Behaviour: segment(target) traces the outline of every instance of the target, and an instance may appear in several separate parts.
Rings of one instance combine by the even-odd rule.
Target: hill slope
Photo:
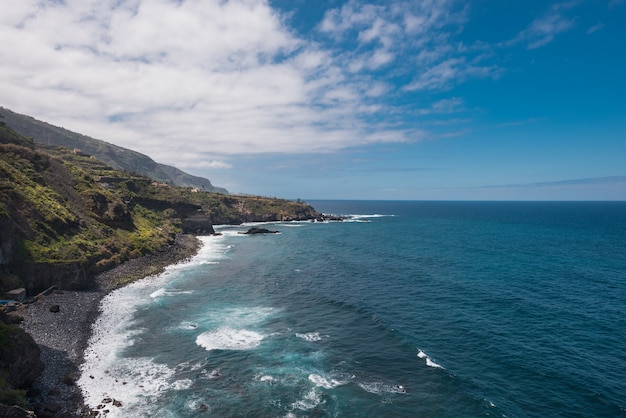
[[[229,193],[226,189],[214,186],[207,179],[186,173],[174,167],[158,163],[146,155],[77,133],[40,121],[29,116],[19,114],[0,106],[0,116],[7,126],[24,136],[32,138],[38,144],[62,146],[71,150],[78,149],[87,154],[92,155],[116,169],[145,175],[156,181],[183,187],[193,187],[202,190],[217,193]]]
[[[117,170],[94,158],[74,153],[62,147],[43,147],[14,132],[0,120],[0,290],[23,286],[29,291],[36,291],[53,285],[63,288],[80,287],[91,274],[104,270],[130,259],[155,252],[171,243],[178,232],[213,233],[212,223],[231,224],[260,221],[316,219],[321,215],[310,206],[301,202],[252,196],[235,196],[199,191],[193,188],[173,187],[154,182],[148,177]]]

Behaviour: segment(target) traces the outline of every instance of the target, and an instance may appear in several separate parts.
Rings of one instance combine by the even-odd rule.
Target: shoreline
[[[41,350],[41,359],[45,365],[45,369],[32,386],[27,397],[38,417],[75,417],[90,416],[90,408],[85,405],[81,389],[75,384],[81,374],[80,367],[84,360],[83,356],[92,332],[92,327],[100,313],[100,302],[109,292],[137,280],[161,273],[167,266],[177,264],[197,254],[200,247],[200,241],[193,235],[179,234],[173,244],[156,253],[131,260],[95,276],[89,289],[77,291],[71,290],[55,290],[32,304],[23,306],[17,311],[24,317],[21,327],[31,335]],[[50,311],[52,306],[58,306],[58,312]]]

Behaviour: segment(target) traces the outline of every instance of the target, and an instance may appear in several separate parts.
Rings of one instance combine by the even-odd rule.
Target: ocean
[[[626,202],[431,202],[409,201],[309,201],[320,212],[351,216],[343,222],[308,222],[264,224],[280,234],[242,235],[251,225],[217,227],[221,236],[202,237],[203,247],[195,258],[111,293],[102,302],[103,312],[94,327],[79,382],[89,405],[117,417],[626,417]]]

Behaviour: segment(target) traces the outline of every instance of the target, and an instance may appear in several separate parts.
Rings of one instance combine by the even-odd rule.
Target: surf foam
[[[149,277],[113,291],[103,298],[100,305],[101,314],[94,324],[81,368],[81,376],[77,382],[82,391],[86,404],[93,408],[100,404],[103,398],[113,398],[122,402],[123,408],[111,408],[108,417],[150,415],[150,400],[155,400],[165,392],[171,390],[181,390],[189,387],[191,383],[188,379],[179,381],[175,379],[175,371],[163,364],[156,363],[151,358],[124,358],[122,352],[133,344],[134,338],[145,330],[138,328],[133,318],[139,308],[154,302],[154,298],[167,294],[166,285],[181,271],[212,260],[218,259],[224,254],[225,248],[221,237],[199,237],[202,244],[197,255],[184,263],[168,266],[163,273]]]
[[[343,385],[348,382],[342,382],[332,378],[322,376],[318,374],[311,374],[308,376],[308,380],[314,383],[316,386],[325,388],[326,389],[331,389],[337,386]]]
[[[426,353],[421,350],[420,349],[417,355],[417,356],[422,359],[426,359],[425,360],[426,365],[430,367],[444,369],[444,367],[432,360],[432,358],[426,354]]]
[[[303,339],[310,342],[316,342],[328,337],[327,335],[321,335],[317,332],[313,332],[311,333],[296,333],[295,335],[299,338]]]
[[[247,350],[255,348],[260,344],[264,337],[261,333],[244,329],[236,329],[228,327],[221,327],[215,330],[205,332],[199,335],[196,339],[196,344],[204,348],[208,351],[215,350]]]
[[[398,384],[394,385],[382,382],[361,382],[357,384],[364,390],[370,393],[375,394],[392,393],[396,393],[403,394],[407,392],[404,386]]]

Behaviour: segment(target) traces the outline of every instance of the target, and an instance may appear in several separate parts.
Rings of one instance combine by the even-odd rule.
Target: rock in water
[[[279,231],[273,231],[263,228],[255,227],[253,227],[249,229],[245,234],[272,234],[279,233]]]

